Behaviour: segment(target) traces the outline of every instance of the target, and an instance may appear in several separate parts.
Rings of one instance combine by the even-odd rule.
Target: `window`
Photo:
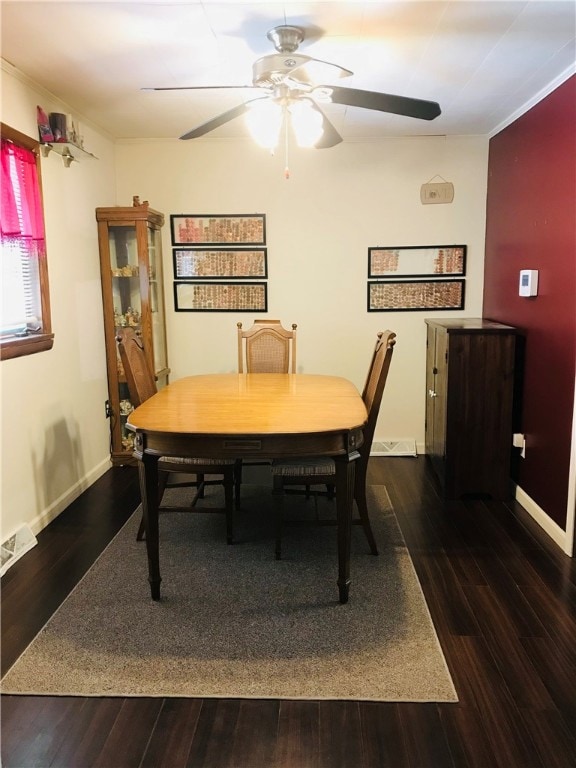
[[[1,258],[0,347],[1,359],[12,358],[51,349],[53,345],[51,326],[46,251],[38,142],[3,124],[1,128],[1,195],[0,222]]]

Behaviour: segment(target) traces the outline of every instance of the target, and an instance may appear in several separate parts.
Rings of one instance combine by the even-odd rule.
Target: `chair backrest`
[[[238,350],[238,373],[296,373],[296,334],[297,324],[292,324],[292,331],[283,328],[279,320],[267,320],[255,320],[252,328],[243,331],[241,322],[237,322]]]
[[[119,330],[117,335],[118,349],[124,370],[132,404],[137,407],[157,392],[154,375],[150,369],[145,353],[141,336],[136,333],[133,328],[126,327]]]
[[[359,451],[362,460],[368,461],[383,394],[389,370],[396,338],[396,334],[389,330],[377,333],[377,341],[373,353],[362,397],[368,413],[367,423],[363,431],[364,442]]]

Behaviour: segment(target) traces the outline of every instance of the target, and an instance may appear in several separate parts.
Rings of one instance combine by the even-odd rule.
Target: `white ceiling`
[[[340,85],[440,102],[442,115],[430,122],[358,108],[329,105],[325,111],[345,140],[360,141],[392,136],[491,134],[573,73],[576,56],[576,0],[396,0],[392,2],[251,2],[115,2],[30,2],[1,2],[1,56],[13,66],[65,102],[76,117],[89,120],[115,138],[173,138],[254,96],[253,91],[229,89],[146,93],[143,88],[161,86],[251,85],[253,60],[275,51],[265,35],[274,26],[286,23],[303,27],[307,35],[298,52],[344,66],[355,73]],[[237,118],[208,135],[212,137],[244,136],[244,119]]]

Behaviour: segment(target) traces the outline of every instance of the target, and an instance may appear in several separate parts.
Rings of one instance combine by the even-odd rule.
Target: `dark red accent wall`
[[[526,457],[518,462],[517,483],[559,526],[565,529],[567,504],[576,358],[576,75],[572,77],[490,141],[483,317],[516,326],[525,333],[525,358],[519,431],[526,433]],[[517,295],[520,269],[539,269],[538,297],[522,298]]]

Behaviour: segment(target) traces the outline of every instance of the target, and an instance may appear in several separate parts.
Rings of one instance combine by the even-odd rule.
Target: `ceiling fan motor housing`
[[[267,86],[274,87],[280,83],[294,70],[310,61],[310,57],[299,54],[286,54],[280,53],[265,56],[255,61],[253,65],[253,85],[258,86]]]

